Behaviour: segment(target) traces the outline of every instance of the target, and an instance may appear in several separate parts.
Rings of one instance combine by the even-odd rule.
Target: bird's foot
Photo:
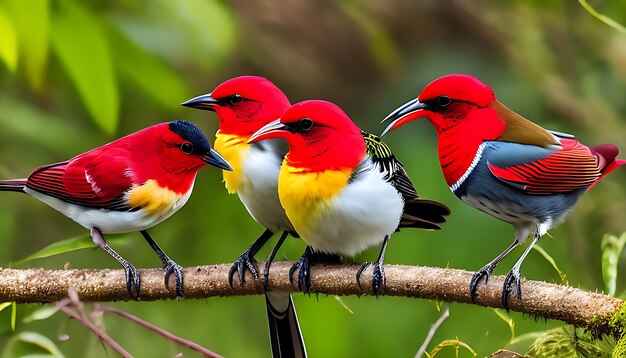
[[[521,300],[522,296],[521,291],[521,279],[520,272],[518,268],[514,267],[507,275],[504,281],[503,289],[502,294],[502,303],[504,308],[509,312],[509,293]]]
[[[250,250],[245,250],[239,257],[231,267],[228,276],[229,284],[232,289],[233,285],[233,277],[235,272],[237,272],[240,284],[245,282],[245,272],[247,268],[255,279],[258,279],[258,273],[256,267],[256,261],[253,255]]]
[[[168,258],[167,264],[164,265],[165,273],[165,287],[170,291],[169,283],[169,279],[172,274],[176,275],[175,276],[175,289],[177,298],[184,298],[183,277],[183,267],[179,265],[172,260]]]
[[[268,260],[265,264],[264,266],[263,275],[263,282],[264,290],[268,291],[269,281],[269,275],[270,267],[272,262]]]
[[[484,278],[486,284],[494,269],[496,265],[489,263],[474,273],[470,283],[470,294],[472,302],[475,303],[475,298],[476,300],[478,286],[480,282]]]
[[[298,271],[298,288],[305,293],[309,293],[309,290],[311,286],[310,277],[310,264],[309,260],[308,247],[307,250],[290,269],[289,274],[289,279],[291,284],[293,285],[293,275],[297,269]]]
[[[127,290],[130,297],[137,301],[139,300],[140,296],[140,285],[141,285],[139,272],[133,265],[126,261],[121,263],[124,268],[126,281]]]
[[[360,289],[363,290],[361,283],[361,276],[364,271],[371,265],[373,269],[372,278],[372,287],[373,291],[376,296],[381,293],[385,286],[386,280],[384,270],[384,263],[379,261],[374,262],[366,262],[362,264],[357,272],[356,277],[357,283]]]

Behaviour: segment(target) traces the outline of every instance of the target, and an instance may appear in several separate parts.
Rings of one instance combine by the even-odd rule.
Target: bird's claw
[[[165,272],[165,287],[170,291],[169,283],[169,279],[172,274],[176,275],[175,276],[175,289],[177,298],[184,298],[183,277],[183,267],[177,264],[173,261],[169,260],[167,265],[164,266]]]
[[[383,288],[385,287],[386,281],[384,270],[384,263],[376,261],[378,262],[366,262],[362,264],[357,272],[356,277],[357,283],[360,289],[363,290],[360,279],[363,272],[371,265],[373,269],[372,278],[372,287],[373,291],[376,296],[381,293]]]
[[[505,309],[509,312],[509,298],[508,300],[509,293],[512,293],[517,299],[521,300],[522,296],[521,291],[521,283],[520,270],[513,268],[507,275],[504,281],[503,289],[502,294],[502,304]]]
[[[478,286],[480,282],[484,278],[486,285],[495,267],[492,263],[486,265],[474,273],[474,274],[470,282],[470,294],[472,302],[474,304],[476,299]]]
[[[126,261],[123,265],[125,273],[126,283],[128,293],[130,297],[137,301],[139,300],[140,296],[140,285],[141,285],[139,272],[133,265]]]
[[[267,260],[264,266],[263,277],[263,282],[264,290],[268,291],[269,281],[269,272],[272,261]],[[291,276],[290,274],[290,278],[291,280]]]
[[[305,293],[309,293],[309,290],[311,286],[310,277],[310,264],[307,255],[305,254],[290,268],[289,275],[289,279],[291,284],[293,285],[293,275],[297,269],[299,270],[298,275],[298,288]]]
[[[245,272],[247,268],[255,279],[258,279],[258,273],[255,265],[256,261],[250,251],[251,250],[247,250],[243,253],[242,253],[232,266],[230,267],[228,278],[230,287],[233,288],[233,277],[235,272],[239,273],[238,274],[240,284],[245,282]]]

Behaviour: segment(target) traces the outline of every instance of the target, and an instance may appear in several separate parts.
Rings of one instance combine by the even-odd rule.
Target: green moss
[[[543,335],[536,339],[528,353],[531,356],[539,358],[548,357],[610,357],[614,344],[613,339],[605,336],[604,339],[596,339],[588,332],[583,329],[567,325],[546,331]]]
[[[609,328],[613,331],[615,336],[617,340],[617,343],[613,351],[612,357],[626,357],[626,334],[625,336],[626,328],[626,304],[623,304],[619,310],[612,316],[609,322]]]

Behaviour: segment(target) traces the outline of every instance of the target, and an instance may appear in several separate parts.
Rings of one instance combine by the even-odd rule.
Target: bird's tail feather
[[[284,292],[275,292],[271,291],[265,293],[272,352],[272,357],[277,358],[295,357],[302,358],[307,357],[305,344],[300,329],[291,295]]]
[[[440,229],[439,225],[446,221],[446,216],[450,214],[450,210],[444,205],[438,202],[416,198],[415,199],[405,200],[405,206],[403,215],[399,227],[401,228],[410,227],[434,230]]]
[[[13,179],[11,180],[0,180],[0,191],[24,192],[24,188],[26,185],[26,179]]]
[[[619,149],[615,146],[610,144],[603,144],[590,148],[593,154],[598,158],[601,176],[586,190],[592,189],[601,179],[612,171],[621,166],[626,164],[626,160],[616,158],[619,153]]]

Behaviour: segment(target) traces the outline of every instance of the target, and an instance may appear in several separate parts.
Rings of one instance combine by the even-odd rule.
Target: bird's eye
[[[192,153],[194,148],[192,144],[188,142],[184,142],[186,143],[181,144],[180,149],[183,153],[189,154]]]
[[[305,132],[310,130],[313,126],[313,121],[309,118],[304,117],[306,118],[300,118],[299,123],[300,129]]]
[[[440,95],[442,96],[437,97],[437,104],[440,108],[444,108],[448,106],[452,101],[451,100],[448,96],[444,95]]]
[[[235,104],[240,102],[244,99],[243,98],[241,95],[237,94],[234,94],[229,97],[228,98],[228,102],[231,104]]]

